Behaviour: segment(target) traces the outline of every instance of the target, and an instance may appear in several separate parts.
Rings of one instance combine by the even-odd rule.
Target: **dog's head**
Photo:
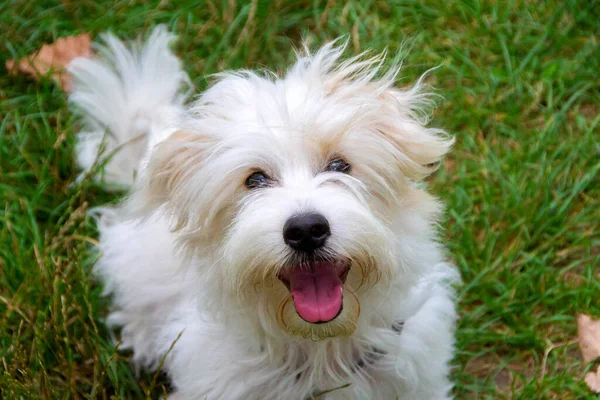
[[[391,281],[416,274],[402,257],[412,257],[403,251],[397,222],[403,218],[422,218],[421,224],[429,224],[436,207],[434,200],[415,187],[414,183],[431,173],[453,142],[441,131],[425,127],[426,117],[422,111],[429,101],[419,84],[405,91],[393,87],[397,68],[381,75],[382,56],[369,59],[360,57],[339,61],[344,48],[329,44],[313,55],[302,56],[284,77],[262,76],[247,71],[220,75],[217,83],[207,90],[191,108],[191,118],[182,129],[157,146],[131,197],[133,207],[147,214],[158,208],[172,216],[181,242],[208,266],[202,275],[210,280],[216,305],[252,315],[264,326],[315,339],[352,334],[356,328],[361,308],[374,293],[383,294]],[[418,230],[409,233],[417,236],[425,233]]]

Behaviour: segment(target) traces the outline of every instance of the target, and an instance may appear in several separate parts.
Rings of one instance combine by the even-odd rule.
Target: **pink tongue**
[[[336,266],[331,263],[322,262],[313,264],[309,267],[296,267],[290,270],[288,277],[290,284],[290,289],[297,312],[306,321],[312,323],[329,321],[335,318],[338,314],[342,306],[342,301],[343,285]]]

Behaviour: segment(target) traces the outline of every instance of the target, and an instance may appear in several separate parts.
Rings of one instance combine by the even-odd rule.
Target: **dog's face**
[[[161,205],[172,215],[183,244],[198,257],[204,257],[210,268],[202,274],[212,282],[215,303],[231,312],[251,313],[263,326],[314,339],[350,335],[355,331],[363,304],[371,297],[384,292],[387,285],[406,272],[398,249],[400,237],[395,227],[401,213],[428,213],[433,206],[430,197],[414,198],[419,191],[410,183],[428,175],[450,147],[452,141],[436,130],[425,128],[420,109],[426,100],[417,87],[404,91],[393,88],[393,73],[375,79],[381,59],[338,61],[342,50],[328,45],[313,56],[301,58],[282,79],[260,77],[251,73],[223,75],[192,107],[192,119],[187,125],[155,148],[149,164],[131,198],[132,205],[146,212]]]

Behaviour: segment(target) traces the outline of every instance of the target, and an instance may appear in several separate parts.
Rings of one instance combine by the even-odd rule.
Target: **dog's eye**
[[[327,164],[326,171],[337,172],[348,174],[351,170],[351,165],[341,158],[337,158],[332,160]]]
[[[250,189],[262,188],[270,186],[271,181],[269,177],[262,171],[257,171],[248,176],[245,182],[245,186]]]

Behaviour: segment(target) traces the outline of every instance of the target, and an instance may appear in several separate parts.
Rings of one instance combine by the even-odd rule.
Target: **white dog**
[[[109,325],[122,327],[123,347],[132,348],[136,364],[154,369],[163,361],[178,399],[307,399],[317,396],[328,399],[446,399],[450,397],[449,373],[456,316],[450,284],[459,280],[455,268],[447,262],[436,232],[442,205],[418,182],[433,172],[454,141],[441,130],[426,127],[429,99],[420,82],[406,90],[393,87],[398,67],[382,75],[383,57],[340,59],[345,47],[332,42],[313,54],[306,52],[283,76],[245,71],[218,74],[216,82],[189,105],[184,105],[189,79],[167,46],[174,37],[159,26],[146,43],[127,46],[108,34],[98,60],[77,59],[70,68],[78,83],[70,101],[85,118],[87,130],[79,134],[77,156],[80,166],[89,171],[98,158],[105,164],[100,180],[107,185],[131,186],[130,195],[121,207],[104,209],[99,221],[101,257],[95,269],[113,298],[114,309],[108,319]]]

